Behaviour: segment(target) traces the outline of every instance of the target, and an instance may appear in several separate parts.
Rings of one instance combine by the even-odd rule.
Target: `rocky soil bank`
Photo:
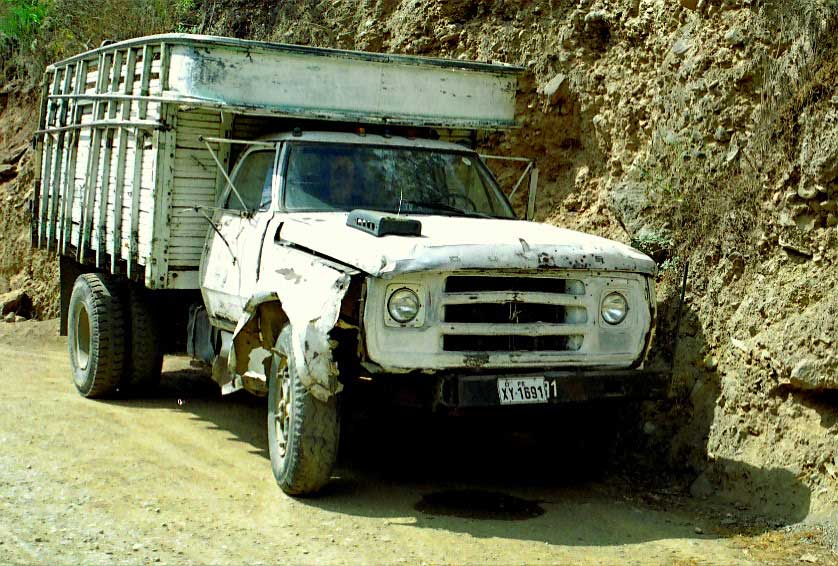
[[[838,506],[838,291],[838,20],[835,0],[614,0],[548,1],[335,0],[286,3],[233,0],[195,0],[179,25],[181,30],[329,47],[407,53],[519,64],[529,69],[519,92],[521,130],[481,141],[489,149],[536,158],[541,169],[540,219],[626,241],[652,254],[661,266],[657,364],[675,363],[670,400],[645,405],[631,432],[637,469],[665,467],[690,479],[693,497],[721,496],[764,513],[785,519],[832,513]],[[0,292],[25,286],[31,294],[36,315],[55,313],[55,265],[27,251],[26,198],[31,179],[25,142],[34,128],[31,96],[8,88],[0,100],[0,229]],[[678,279],[689,260],[690,275],[681,330],[674,350],[674,321]],[[498,170],[500,180],[509,184],[516,171]]]
[[[28,318],[34,316],[41,318],[58,316],[58,275],[57,262],[45,254],[31,249],[29,241],[29,201],[32,197],[33,185],[32,155],[30,142],[37,125],[37,92],[27,89],[20,89],[21,83],[0,86],[0,315],[0,319]]]

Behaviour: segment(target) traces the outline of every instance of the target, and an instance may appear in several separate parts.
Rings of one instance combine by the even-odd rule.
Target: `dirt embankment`
[[[519,108],[524,128],[505,136],[491,136],[482,141],[491,149],[536,158],[543,174],[538,216],[550,222],[627,241],[653,254],[661,264],[657,358],[667,364],[672,355],[676,283],[687,259],[692,267],[670,401],[645,405],[633,438],[642,445],[634,460],[653,469],[664,464],[695,479],[691,492],[698,497],[719,493],[769,514],[789,517],[804,512],[826,513],[838,504],[838,361],[835,355],[838,270],[838,88],[835,3],[827,0],[686,0],[480,1],[342,0],[289,3],[204,0],[181,25],[191,31],[322,46],[516,63],[531,70],[520,85]],[[23,203],[29,186],[24,155],[16,179],[0,186],[0,196],[15,204],[3,207],[3,277],[14,272],[22,284],[50,289],[55,273],[38,255],[28,268]],[[34,125],[23,98],[6,95],[0,127],[4,140],[26,141],[21,132]],[[43,294],[35,296],[42,313],[51,309]],[[516,172],[499,170],[501,181],[508,184]]]
[[[29,227],[29,202],[33,193],[33,175],[31,141],[37,126],[37,102],[39,94],[35,91],[17,90],[11,84],[0,90],[0,297],[11,291],[23,290],[31,300],[32,308],[23,309],[24,314],[41,318],[57,316],[57,262],[45,254],[33,251],[30,246]]]

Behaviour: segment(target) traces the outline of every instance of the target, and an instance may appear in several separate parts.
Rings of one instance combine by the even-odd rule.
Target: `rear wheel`
[[[315,493],[328,483],[337,455],[339,432],[339,422],[337,400],[334,396],[327,402],[322,402],[310,394],[300,381],[293,362],[290,327],[286,326],[280,334],[274,351],[269,379],[268,412],[268,426],[269,448],[272,469],[277,483],[284,492],[293,495],[306,495]]]
[[[128,352],[127,366],[123,383],[130,389],[138,392],[151,390],[157,387],[160,381],[163,358],[162,348],[160,347],[159,334],[154,314],[149,301],[148,293],[140,287],[133,285],[128,289],[128,307],[127,311],[130,340]]]
[[[74,384],[81,395],[88,398],[105,397],[114,393],[119,385],[123,373],[126,354],[124,308],[118,286],[102,275],[91,273],[79,276],[75,283],[70,300],[68,316],[68,347]]]

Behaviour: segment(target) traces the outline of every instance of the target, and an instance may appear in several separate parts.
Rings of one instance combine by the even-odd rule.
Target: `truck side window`
[[[244,201],[245,207],[231,190],[225,204],[225,208],[233,210],[265,210],[270,206],[275,152],[274,150],[261,150],[251,152],[245,156],[232,181]]]

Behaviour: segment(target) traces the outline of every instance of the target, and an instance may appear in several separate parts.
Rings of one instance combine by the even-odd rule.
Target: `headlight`
[[[615,325],[620,323],[626,318],[628,311],[628,305],[624,296],[616,291],[606,296],[603,300],[601,306],[601,316],[608,324]]]
[[[418,314],[421,305],[418,296],[413,290],[406,288],[401,288],[391,294],[387,305],[389,313],[392,319],[400,323],[408,323],[415,319]]]

